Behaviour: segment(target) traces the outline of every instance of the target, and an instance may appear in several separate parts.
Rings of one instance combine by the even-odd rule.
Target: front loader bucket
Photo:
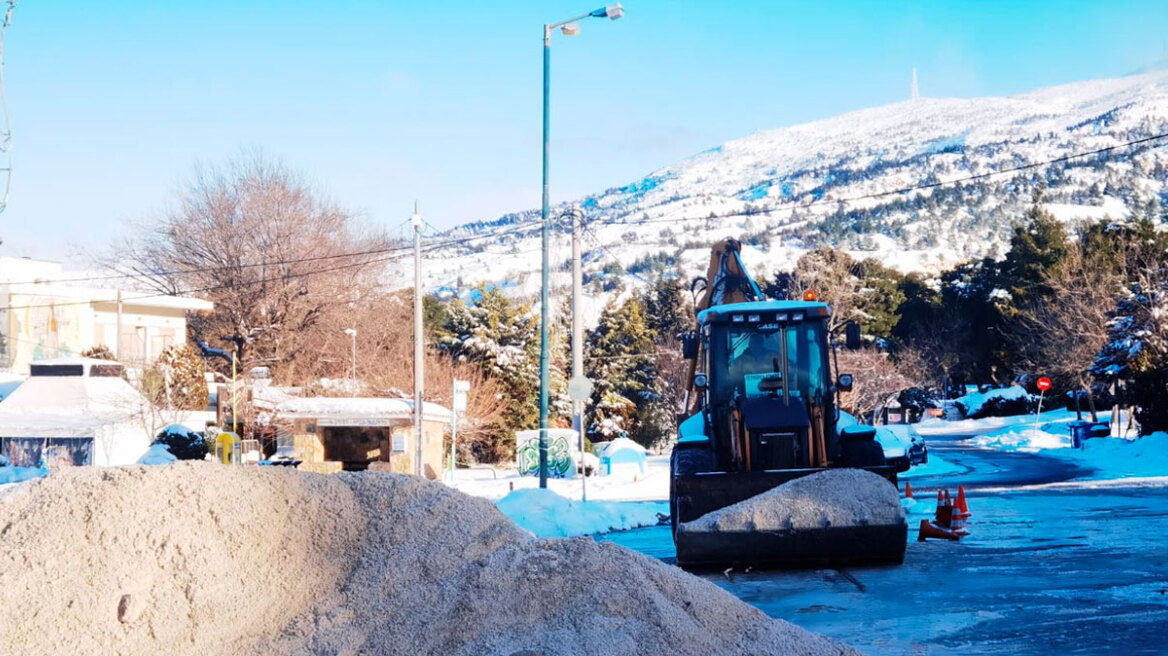
[[[903,563],[907,538],[907,523],[901,522],[892,525],[837,527],[783,531],[717,532],[687,531],[683,525],[675,536],[678,565],[696,569],[718,567],[792,568],[850,564]]]
[[[691,568],[718,567],[801,567],[852,564],[903,563],[907,540],[907,522],[903,520],[893,524],[850,526],[830,526],[825,528],[733,532],[696,530],[685,525],[706,514],[748,499],[797,478],[823,471],[819,468],[754,472],[712,472],[674,477],[673,511],[675,522],[674,538],[678,565]],[[897,478],[894,466],[864,468],[887,479],[895,486]]]

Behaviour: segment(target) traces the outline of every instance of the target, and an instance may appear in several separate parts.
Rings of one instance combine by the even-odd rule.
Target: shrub
[[[168,426],[156,437],[153,444],[164,444],[171,453],[180,460],[204,460],[208,452],[208,445],[203,435],[178,424]]]

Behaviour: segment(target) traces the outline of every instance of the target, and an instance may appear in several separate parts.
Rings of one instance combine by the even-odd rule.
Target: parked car
[[[877,439],[884,446],[886,460],[891,464],[897,465],[898,471],[905,471],[914,465],[928,463],[928,453],[927,446],[922,436],[909,424],[891,424],[877,426]]]
[[[911,425],[904,423],[894,423],[876,426],[876,439],[882,446],[887,463],[896,467],[898,472],[907,471],[911,466],[928,462],[927,447],[924,440]],[[853,416],[845,412],[841,412],[838,426],[842,428],[859,423]]]

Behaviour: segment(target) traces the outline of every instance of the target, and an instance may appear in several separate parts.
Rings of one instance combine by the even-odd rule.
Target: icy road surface
[[[1090,473],[1072,463],[1027,453],[1006,453],[974,448],[967,436],[928,437],[930,452],[962,467],[964,473],[911,478],[919,502],[909,510],[910,539],[904,566],[789,572],[705,574],[705,578],[769,614],[841,640],[870,655],[931,655],[1168,654],[1168,639],[1163,632],[1168,623],[1168,489],[1163,481],[1097,483],[1072,481]],[[934,511],[936,488],[945,484],[955,493],[958,482],[966,485],[971,513],[971,535],[960,542],[916,542],[916,526]],[[655,527],[604,536],[610,540],[668,561],[675,555],[668,527]]]

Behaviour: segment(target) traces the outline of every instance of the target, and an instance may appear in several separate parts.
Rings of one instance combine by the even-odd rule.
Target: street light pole
[[[422,441],[423,437],[424,383],[423,312],[421,270],[421,243],[422,219],[418,201],[415,201],[414,213],[410,217],[415,232],[414,239],[414,367],[414,420],[415,460],[414,467],[416,475],[421,476],[424,471],[422,462],[423,454]]]
[[[356,342],[357,330],[354,328],[348,328],[343,331],[351,337],[351,374],[353,397],[357,396],[356,356]]]
[[[550,76],[550,42],[552,26],[544,25],[543,65],[542,190],[541,231],[542,251],[540,307],[541,316],[540,335],[540,366],[539,463],[539,488],[547,488],[547,431],[549,396],[548,300],[550,271],[549,256],[550,225],[549,220],[549,184],[548,180],[549,160],[549,98]]]
[[[550,270],[550,251],[549,184],[548,180],[549,162],[549,100],[550,78],[550,41],[552,31],[561,27],[565,34],[571,35],[579,33],[575,22],[589,17],[617,19],[624,15],[620,2],[558,23],[544,25],[543,44],[543,119],[542,142],[542,190],[541,229],[542,253],[540,307],[541,316],[540,333],[540,379],[539,456],[540,488],[547,488],[547,432],[549,396],[549,345],[548,340],[549,320],[548,301]]]

